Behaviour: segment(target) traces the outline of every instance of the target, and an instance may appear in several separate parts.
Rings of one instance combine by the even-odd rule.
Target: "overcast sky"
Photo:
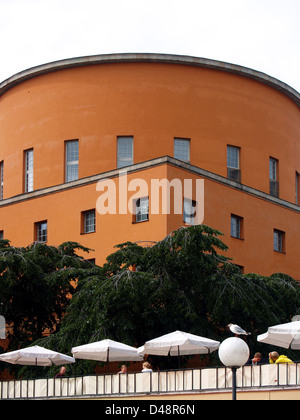
[[[300,91],[300,0],[133,0],[0,0],[0,82],[16,73],[37,65],[66,58],[89,55],[124,52],[144,52],[178,54],[209,58],[241,65],[263,72],[275,77]]]

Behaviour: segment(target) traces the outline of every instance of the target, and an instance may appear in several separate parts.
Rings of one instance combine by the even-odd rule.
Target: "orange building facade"
[[[101,266],[116,244],[128,241],[147,242],[158,241],[179,227],[202,222],[224,233],[223,241],[229,246],[228,256],[246,272],[254,272],[265,275],[282,272],[300,280],[299,255],[300,215],[300,94],[285,84],[262,73],[242,67],[210,60],[190,57],[148,54],[117,54],[76,58],[47,64],[27,70],[0,83],[0,235],[16,246],[25,246],[35,241],[44,241],[53,246],[66,241],[76,241],[94,250],[88,256]],[[151,186],[163,180],[169,181],[170,191],[170,211],[163,211],[163,189],[154,192]],[[204,193],[197,194],[196,180],[204,183]],[[187,193],[184,181],[192,179],[192,193]]]

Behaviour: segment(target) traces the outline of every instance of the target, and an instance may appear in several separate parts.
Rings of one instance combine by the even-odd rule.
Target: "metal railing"
[[[209,368],[163,371],[142,373],[110,374],[83,376],[59,378],[31,379],[4,381],[0,381],[0,399],[51,399],[70,398],[127,396],[148,394],[189,393],[197,393],[207,391],[222,391],[232,389],[232,376],[231,369],[223,367]],[[245,366],[237,370],[237,387],[241,389],[289,387],[300,387],[300,362],[290,365],[275,365]]]

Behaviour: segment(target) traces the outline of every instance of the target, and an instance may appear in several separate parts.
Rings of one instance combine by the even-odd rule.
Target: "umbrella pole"
[[[109,373],[109,348],[108,346],[107,357],[107,373]]]
[[[178,360],[179,370],[180,368],[180,348],[178,344]]]

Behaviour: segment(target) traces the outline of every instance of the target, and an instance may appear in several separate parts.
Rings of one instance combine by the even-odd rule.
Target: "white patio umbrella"
[[[170,333],[146,342],[143,346],[138,349],[139,353],[168,356],[168,355],[175,356],[187,355],[196,354],[207,354],[214,351],[218,349],[220,345],[220,342],[199,336],[184,332],[180,331],[176,331],[171,333]]]
[[[89,360],[99,361],[103,362],[116,361],[139,361],[143,360],[143,356],[138,353],[137,349],[128,345],[108,339],[106,339],[101,341],[83,345],[76,347],[72,348],[72,353],[75,358]]]
[[[300,321],[295,321],[297,322],[292,322],[269,327],[266,333],[258,336],[257,339],[260,342],[273,345],[287,349],[290,348],[294,350],[300,350]]]
[[[0,361],[1,361],[16,365],[24,365],[41,366],[62,365],[66,364],[75,363],[75,358],[50,350],[39,346],[34,346],[26,348],[6,353],[0,355]]]

